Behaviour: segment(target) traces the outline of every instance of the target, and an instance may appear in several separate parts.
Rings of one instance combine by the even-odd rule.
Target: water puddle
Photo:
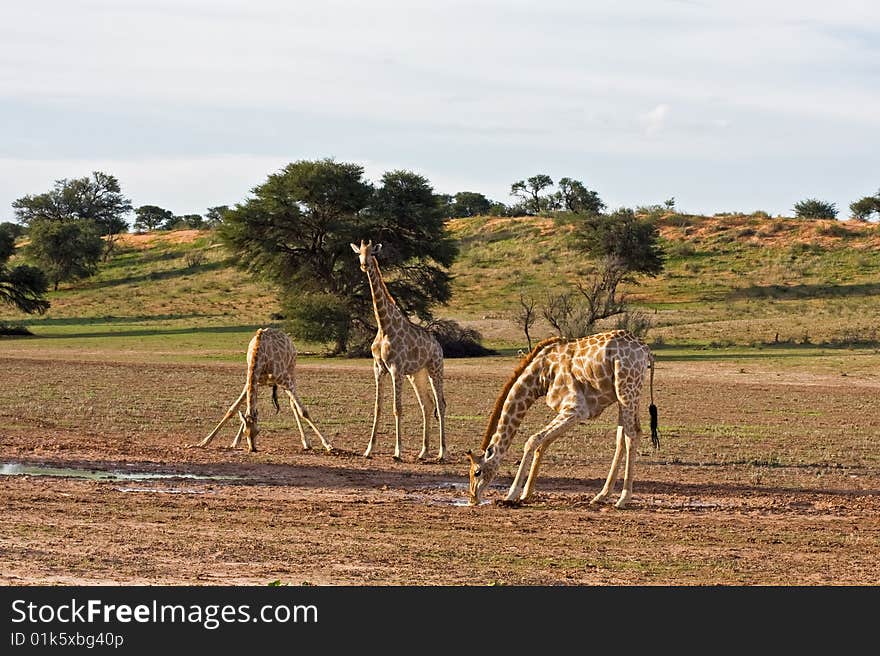
[[[411,494],[407,498],[421,502],[425,502],[431,505],[441,505],[462,507],[466,507],[470,506],[469,500],[467,496],[459,498],[451,498],[431,496],[424,494]],[[446,481],[442,482],[429,484],[420,487],[427,490],[447,490],[455,492],[463,492],[466,496],[469,491],[469,483],[465,482],[457,482]],[[506,486],[499,484],[490,484],[489,489],[506,490]],[[479,505],[486,505],[493,502],[484,498]]]
[[[36,465],[27,465],[19,463],[0,463],[0,476],[47,476],[77,478],[92,480],[121,481],[143,481],[173,479],[188,479],[209,481],[226,480],[239,480],[240,476],[214,475],[202,475],[183,473],[167,473],[101,470],[78,468],[64,468]]]

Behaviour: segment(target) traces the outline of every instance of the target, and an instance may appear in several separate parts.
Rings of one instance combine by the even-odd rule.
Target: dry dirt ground
[[[363,459],[371,419],[373,387],[368,360],[310,362],[299,368],[300,392],[314,419],[337,448],[337,453],[303,452],[289,407],[273,415],[267,389],[260,394],[262,427],[257,454],[227,448],[237,427],[230,423],[207,449],[186,448],[209,432],[242,387],[242,368],[226,364],[187,365],[77,360],[75,354],[36,357],[0,354],[0,461],[8,472],[20,465],[89,471],[92,477],[1,475],[0,584],[179,584],[456,585],[876,585],[880,580],[880,483],[876,376],[796,373],[743,362],[658,362],[655,387],[663,442],[656,453],[644,439],[637,464],[633,503],[625,511],[587,503],[602,485],[613,450],[614,410],[560,438],[545,458],[534,502],[519,508],[464,505],[467,470],[464,451],[477,446],[494,397],[515,362],[509,357],[447,362],[449,458],[446,464],[416,462],[420,424],[409,387],[405,389],[404,460],[392,461],[393,436],[389,410],[375,458]],[[489,498],[500,499],[511,479],[524,439],[551,417],[539,400],[508,456]],[[125,472],[129,478],[107,478],[107,472]],[[178,475],[144,479],[144,473]]]

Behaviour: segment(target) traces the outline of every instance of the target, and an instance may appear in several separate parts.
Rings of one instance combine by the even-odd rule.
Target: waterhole
[[[210,481],[221,480],[233,480],[242,478],[238,476],[216,475],[202,475],[183,473],[166,473],[102,470],[83,468],[68,468],[7,462],[8,463],[0,463],[0,475],[9,476],[47,476],[77,478],[92,480],[123,481],[142,481],[172,479],[186,479]]]

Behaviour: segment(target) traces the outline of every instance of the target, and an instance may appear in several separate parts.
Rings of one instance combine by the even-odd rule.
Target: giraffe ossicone
[[[558,413],[553,420],[526,440],[516,477],[502,503],[517,504],[526,501],[533,493],[541,458],[552,442],[577,423],[597,417],[615,401],[618,407],[618,422],[615,451],[608,476],[601,491],[592,498],[592,504],[604,501],[616,483],[621,457],[625,453],[624,482],[616,507],[624,508],[631,499],[635,460],[642,432],[638,415],[645,375],[650,370],[650,409],[652,442],[656,448],[659,444],[656,407],[653,402],[654,357],[647,345],[627,331],[616,330],[571,340],[556,337],[540,342],[519,364],[499,394],[485,432],[480,453],[466,452],[470,463],[469,480],[469,504],[480,505],[482,495],[492,482],[525,414],[538,398],[545,396],[547,405]]]
[[[371,345],[375,390],[373,421],[370,439],[363,456],[370,458],[376,445],[378,423],[381,415],[385,380],[387,376],[391,377],[395,426],[395,442],[394,459],[401,460],[401,427],[402,409],[401,396],[403,379],[407,379],[413,388],[422,413],[422,447],[417,459],[426,460],[429,447],[429,419],[431,415],[437,417],[439,428],[439,445],[437,461],[444,462],[446,454],[445,420],[446,406],[443,387],[443,351],[437,339],[427,330],[412,323],[398,306],[388,290],[379,268],[376,256],[382,249],[382,244],[361,241],[360,246],[352,243],[351,248],[358,256],[360,267],[367,275],[377,324],[377,333]]]
[[[229,408],[220,423],[196,447],[204,447],[212,440],[226,422],[238,411],[241,425],[229,448],[236,448],[243,434],[246,439],[249,451],[256,452],[256,438],[259,431],[257,419],[257,385],[273,385],[272,400],[278,413],[277,387],[281,387],[287,393],[301,437],[303,448],[309,450],[311,446],[301,423],[301,418],[305,420],[319,438],[325,450],[329,453],[333,448],[311,420],[308,411],[302,403],[296,391],[295,369],[297,353],[294,343],[285,332],[272,328],[262,328],[257,330],[249,343],[246,358],[247,365],[245,385],[240,395]],[[245,412],[238,410],[244,402]]]

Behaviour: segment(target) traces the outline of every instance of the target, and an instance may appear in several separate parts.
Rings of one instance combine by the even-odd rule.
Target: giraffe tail
[[[277,390],[278,386],[273,384],[272,393],[272,401],[275,408],[276,415],[280,410],[279,402],[278,401]]]
[[[658,425],[658,411],[656,405],[654,404],[653,391],[654,365],[654,360],[652,356],[650,367],[650,380],[649,384],[650,394],[650,399],[649,412],[650,418],[651,440],[654,448],[659,449],[660,443]]]

